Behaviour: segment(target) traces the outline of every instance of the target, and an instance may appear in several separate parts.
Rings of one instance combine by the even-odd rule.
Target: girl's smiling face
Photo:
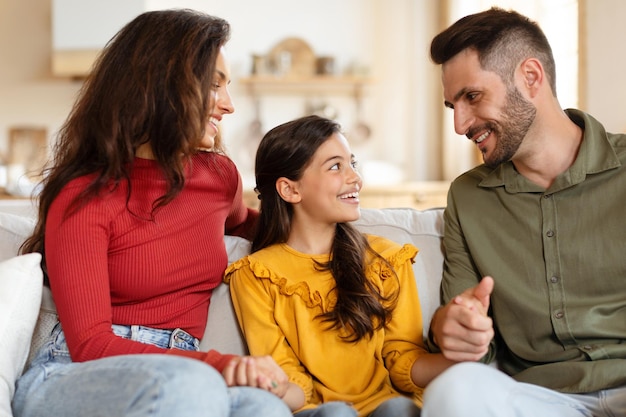
[[[356,168],[357,163],[345,137],[339,133],[334,133],[319,147],[311,159],[301,178],[294,185],[297,189],[299,200],[294,208],[297,214],[294,219],[327,224],[354,221],[360,217],[359,192],[362,186],[362,179]]]

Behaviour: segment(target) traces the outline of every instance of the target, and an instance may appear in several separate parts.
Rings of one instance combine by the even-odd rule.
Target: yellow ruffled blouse
[[[292,382],[300,386],[305,393],[306,403],[302,410],[330,401],[344,401],[352,404],[361,416],[369,414],[384,401],[403,393],[411,396],[420,407],[422,389],[413,383],[410,376],[411,366],[419,356],[426,353],[422,336],[422,316],[412,265],[418,250],[410,244],[401,246],[385,238],[369,235],[368,240],[373,249],[383,256],[396,271],[397,279],[387,265],[372,255],[365,273],[384,295],[400,289],[392,319],[385,328],[376,331],[372,338],[366,337],[356,343],[343,341],[339,330],[331,329],[316,316],[333,308],[336,301],[333,278],[330,272],[317,270],[316,262],[327,262],[330,255],[310,255],[298,252],[285,244],[273,245],[236,261],[226,271],[225,282],[229,283],[234,307],[251,355],[271,355],[284,370]]]

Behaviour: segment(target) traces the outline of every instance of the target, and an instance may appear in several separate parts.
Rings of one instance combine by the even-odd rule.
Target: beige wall
[[[626,2],[622,0],[584,0],[581,14],[583,37],[581,62],[583,70],[581,74],[581,91],[582,95],[581,108],[589,112],[602,122],[608,131],[619,132],[626,132],[626,114],[623,103],[626,92],[626,45],[623,27],[626,19]]]
[[[250,65],[249,57],[253,53],[264,52],[283,37],[297,35],[296,29],[299,24],[316,52],[337,55],[342,66],[355,59],[369,66],[376,83],[369,88],[364,110],[373,131],[373,140],[358,152],[368,158],[378,158],[402,168],[409,180],[441,180],[439,119],[437,115],[441,106],[438,71],[428,60],[427,50],[430,38],[439,29],[436,2],[425,0],[319,0],[320,7],[307,11],[306,18],[327,22],[322,33],[315,34],[301,22],[293,22],[296,10],[275,13],[276,7],[255,7],[252,13],[240,13],[242,0],[196,0],[233,23],[233,39],[229,45],[234,77],[247,76]],[[80,86],[80,82],[52,77],[50,70],[51,40],[51,0],[0,0],[0,152],[6,151],[8,128],[15,126],[45,127],[51,137],[60,126],[69,111]],[[583,18],[585,33],[582,41],[586,54],[581,82],[583,97],[582,107],[604,122],[609,130],[626,130],[626,121],[620,99],[626,95],[626,83],[622,75],[626,58],[620,28],[626,16],[626,2],[619,0],[588,0]],[[231,153],[238,163],[245,143],[245,132],[253,116],[253,107],[249,95],[234,79],[232,90],[238,108],[235,114],[225,122],[225,134]],[[275,98],[264,110],[265,126],[269,127],[301,113],[302,98]],[[341,122],[347,127],[353,124],[354,106],[349,96],[331,98],[341,112]],[[287,0],[267,0],[276,5],[287,5],[295,3]]]

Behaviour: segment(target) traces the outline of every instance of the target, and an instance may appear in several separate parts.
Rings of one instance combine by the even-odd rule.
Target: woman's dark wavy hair
[[[92,199],[129,179],[135,152],[140,145],[149,143],[168,184],[167,191],[153,204],[153,210],[170,202],[183,188],[185,160],[195,153],[203,136],[207,118],[214,104],[210,97],[216,62],[221,47],[230,39],[230,26],[225,20],[190,10],[164,10],[143,13],[123,27],[107,44],[92,68],[66,121],[59,131],[51,162],[45,170],[42,190],[38,197],[38,220],[33,233],[22,246],[21,253],[39,252],[44,254],[44,236],[48,210],[60,191],[73,179],[89,174],[93,175],[93,181],[72,203],[70,212]],[[220,141],[216,137],[215,152],[223,152]]]
[[[556,74],[555,63],[551,47],[544,33],[536,22],[512,10],[507,11],[497,7],[493,7],[487,10],[463,17],[433,38],[430,49],[431,60],[436,64],[444,64],[466,48],[477,50],[481,67],[486,70],[496,72],[508,86],[512,83],[514,72],[520,62],[531,57],[538,58],[544,68],[554,96],[556,96]]]
[[[340,132],[340,126],[334,121],[317,116],[307,116],[280,125],[270,130],[262,139],[256,154],[255,169],[256,187],[261,203],[257,232],[252,244],[252,253],[274,244],[285,243],[289,236],[293,214],[293,206],[282,199],[276,189],[276,183],[279,178],[284,177],[294,181],[301,179],[313,156],[319,147],[332,135]],[[350,342],[355,342],[366,336],[372,336],[374,331],[385,326],[390,319],[397,297],[396,293],[384,297],[365,275],[367,252],[378,257],[391,268],[389,264],[371,248],[365,236],[349,223],[337,223],[329,263],[317,265],[323,270],[330,270],[336,282],[337,301],[334,308],[320,316],[323,321],[330,323],[330,328],[347,330],[347,335],[343,338]]]

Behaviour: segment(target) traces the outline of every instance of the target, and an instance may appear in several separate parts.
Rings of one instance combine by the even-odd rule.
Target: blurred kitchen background
[[[421,208],[444,204],[448,181],[481,161],[470,141],[454,133],[450,111],[444,111],[438,67],[430,62],[428,54],[430,38],[459,17],[496,5],[517,10],[540,22],[552,44],[557,64],[557,88],[562,107],[577,107],[590,112],[612,131],[626,131],[626,120],[620,103],[626,92],[623,70],[626,60],[621,27],[626,16],[626,2],[619,0],[518,0],[496,1],[474,0],[53,0],[0,0],[0,188],[5,187],[9,195],[29,195],[29,186],[15,181],[25,175],[35,182],[35,170],[47,156],[54,137],[68,113],[95,54],[121,26],[145,10],[189,7],[225,18],[232,24],[232,38],[227,47],[232,69],[231,93],[237,111],[223,120],[222,132],[230,155],[240,167],[247,193],[253,198],[253,156],[260,136],[273,126],[305,114],[317,113],[340,121],[362,166],[365,187],[379,191],[368,204],[372,206],[414,206]]]

